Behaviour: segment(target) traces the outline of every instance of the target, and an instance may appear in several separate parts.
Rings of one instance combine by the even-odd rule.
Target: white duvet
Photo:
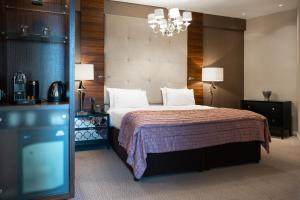
[[[129,112],[141,110],[181,110],[208,109],[212,108],[212,107],[200,105],[179,106],[171,106],[155,105],[151,105],[147,107],[137,108],[120,108],[110,109],[107,111],[110,115],[110,125],[113,127],[120,129],[121,123],[124,116]]]

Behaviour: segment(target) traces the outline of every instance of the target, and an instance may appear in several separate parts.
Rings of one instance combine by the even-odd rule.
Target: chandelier
[[[190,12],[182,12],[182,17],[178,8],[172,8],[168,10],[168,17],[166,20],[164,13],[164,9],[156,9],[153,11],[155,12],[148,15],[148,23],[154,32],[155,33],[157,33],[161,32],[164,36],[172,37],[173,36],[175,32],[179,33],[182,31],[186,31],[192,20],[192,13]]]

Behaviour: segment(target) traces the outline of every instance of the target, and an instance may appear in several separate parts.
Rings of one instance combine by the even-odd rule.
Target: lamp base
[[[83,111],[85,95],[85,86],[84,88],[83,83],[84,82],[80,81],[79,88],[77,89],[80,95],[79,104],[80,102],[80,111],[77,112],[77,115],[87,115],[87,112],[85,111]]]
[[[213,90],[217,89],[216,88],[215,84],[213,83],[215,82],[211,82],[210,90],[211,98],[210,106],[213,106],[214,95]]]

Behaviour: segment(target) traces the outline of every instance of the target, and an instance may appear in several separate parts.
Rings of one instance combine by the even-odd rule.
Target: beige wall
[[[273,93],[270,100],[289,100],[293,102],[292,110],[293,122],[293,128],[295,132],[297,129],[298,116],[297,105],[297,100],[298,96],[297,91],[297,79],[298,75],[297,54],[297,11],[295,10],[288,11],[247,20],[247,30],[245,33],[245,66],[244,73],[245,77],[244,92],[245,99],[252,99],[263,100],[262,90],[271,90]]]

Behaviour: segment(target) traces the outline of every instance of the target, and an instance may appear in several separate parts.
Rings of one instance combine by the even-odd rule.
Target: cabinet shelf
[[[11,109],[20,110],[26,109],[37,110],[45,110],[61,108],[68,108],[69,106],[69,102],[60,102],[56,103],[52,102],[45,102],[40,104],[28,105],[17,105],[12,103],[6,102],[8,103],[0,103],[0,110],[13,110]]]
[[[60,12],[56,11],[52,11],[39,9],[25,8],[17,7],[6,5],[5,7],[6,9],[17,10],[22,11],[35,12],[44,13],[51,14],[64,15],[68,15],[69,13],[64,11]]]
[[[36,34],[30,33],[26,35],[22,35],[19,33],[8,33],[2,32],[1,34],[4,39],[10,40],[14,40],[31,41],[41,42],[56,43],[67,43],[68,41],[68,37],[56,36],[48,36],[46,37],[40,34]]]

